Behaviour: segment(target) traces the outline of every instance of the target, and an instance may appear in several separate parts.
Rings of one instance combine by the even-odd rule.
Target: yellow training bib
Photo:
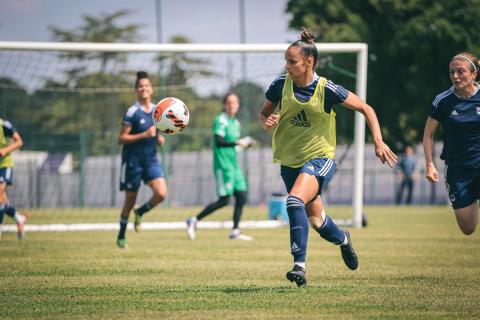
[[[326,113],[324,110],[325,86],[327,79],[320,77],[317,84],[315,91],[310,100],[304,103],[298,101],[294,95],[293,86],[293,81],[287,73],[284,85],[282,95],[279,123],[273,135],[273,141],[272,145],[273,153],[273,161],[282,165],[292,167],[299,167],[311,159],[323,157],[334,158],[336,145],[336,133],[335,112]]]
[[[4,120],[0,119],[0,149],[9,145],[9,141],[5,135],[3,128],[3,121]],[[4,157],[0,159],[0,168],[11,167],[13,167],[13,159],[10,153]]]

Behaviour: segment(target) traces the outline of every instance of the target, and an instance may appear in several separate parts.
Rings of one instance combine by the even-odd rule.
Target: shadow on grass
[[[209,293],[218,292],[216,293],[235,294],[244,294],[267,293],[272,294],[282,293],[286,293],[298,290],[305,289],[300,287],[300,289],[295,286],[288,287],[286,286],[277,287],[267,286],[243,286],[219,286],[217,287],[197,288],[187,287],[164,289],[163,288],[163,292],[167,292],[174,293],[178,294],[179,292],[198,293],[203,293],[201,292]]]

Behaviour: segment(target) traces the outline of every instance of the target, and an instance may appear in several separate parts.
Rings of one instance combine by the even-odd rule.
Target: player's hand
[[[152,126],[144,132],[145,138],[151,138],[156,136],[156,133],[157,131],[155,126]]]
[[[425,177],[431,182],[438,182],[439,180],[439,176],[437,171],[433,163],[426,165],[426,172]]]
[[[256,140],[250,137],[251,136],[247,136],[242,138],[236,141],[237,145],[243,149],[248,148],[256,143]]]
[[[158,134],[157,135],[157,143],[160,147],[161,146],[165,143],[165,139],[162,135]]]
[[[279,123],[280,115],[278,114],[270,114],[266,119],[264,123],[264,129],[269,130],[275,128],[278,124]]]
[[[383,163],[387,163],[390,168],[394,168],[398,160],[398,158],[384,142],[382,141],[381,143],[377,144],[375,144],[375,151],[376,155],[382,162]]]

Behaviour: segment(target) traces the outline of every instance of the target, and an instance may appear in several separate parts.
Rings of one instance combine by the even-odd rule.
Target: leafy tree
[[[394,142],[418,142],[422,136],[424,123],[435,95],[449,87],[448,64],[452,56],[461,51],[469,51],[478,55],[480,51],[480,44],[478,40],[478,31],[480,27],[480,0],[431,1],[423,0],[416,1],[386,0],[331,1],[325,0],[288,0],[286,11],[292,14],[290,24],[291,28],[309,27],[316,31],[319,42],[366,42],[369,46],[368,103],[375,107],[387,138]],[[335,56],[335,61],[350,68],[353,61]]]
[[[30,100],[28,93],[22,86],[12,79],[4,77],[0,77],[0,117],[11,121],[20,132],[25,132],[31,123],[31,112],[28,108]]]
[[[125,69],[127,55],[122,53],[108,52],[82,52],[68,52],[60,55],[60,59],[70,62],[72,66],[65,70],[65,83],[55,83],[51,81],[36,93],[39,110],[46,106],[40,114],[44,119],[42,126],[43,131],[56,133],[65,135],[86,132],[90,135],[91,147],[90,152],[97,154],[111,151],[119,125],[124,106],[131,105],[131,92],[125,93],[117,88],[131,88],[131,80],[134,76],[134,72],[116,71]],[[120,10],[111,14],[106,14],[96,17],[87,15],[83,17],[83,24],[78,28],[67,30],[52,26],[50,27],[54,40],[66,42],[104,42],[108,43],[125,42],[134,42],[140,38],[138,32],[140,25],[136,24],[120,24],[119,20],[129,15],[131,11],[125,10]],[[53,97],[44,92],[53,87],[63,87],[65,94],[57,94]],[[100,68],[93,72],[86,67],[92,65],[92,61],[100,61]]]
[[[157,60],[160,64],[166,66],[167,71],[164,77],[165,95],[172,95],[170,90],[177,88],[185,87],[188,79],[197,76],[201,76],[205,77],[212,76],[216,73],[209,71],[207,67],[210,63],[209,59],[201,58],[197,55],[190,53],[176,53],[162,53],[158,55]],[[180,35],[174,35],[169,41],[170,43],[179,44],[183,44],[190,43],[190,40],[184,36]]]
[[[130,24],[122,26],[118,25],[118,20],[127,16],[131,13],[129,10],[120,10],[111,14],[105,14],[99,17],[87,15],[83,16],[83,25],[72,30],[67,30],[52,26],[49,27],[55,41],[66,42],[102,42],[106,43],[127,42],[134,42],[139,40],[138,30],[141,26],[137,24]],[[104,72],[109,62],[120,59],[124,59],[125,55],[113,52],[90,52],[68,52],[62,56],[67,59],[76,59],[81,61],[86,60],[101,60],[101,71]],[[80,68],[77,67],[70,70],[70,76],[75,76],[84,72],[86,67]]]

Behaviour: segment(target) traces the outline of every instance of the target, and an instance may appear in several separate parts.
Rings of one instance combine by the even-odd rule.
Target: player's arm
[[[120,131],[118,138],[118,144],[122,145],[136,142],[142,139],[154,137],[156,136],[156,130],[155,126],[151,126],[150,128],[143,132],[135,134],[131,134],[131,126],[123,124]]]
[[[14,151],[22,147],[23,145],[23,141],[19,133],[15,131],[12,135],[12,143],[5,147],[0,149],[0,157],[4,157]]]
[[[370,130],[373,137],[373,141],[375,146],[375,152],[377,157],[384,163],[386,162],[391,168],[393,168],[398,159],[397,157],[383,141],[378,120],[375,112],[372,107],[367,104],[356,95],[349,91],[347,97],[342,104],[346,108],[362,113],[365,117]]]
[[[215,139],[215,143],[217,147],[233,147],[237,145],[237,142],[229,142],[222,136],[218,134],[216,134],[214,135]]]
[[[431,117],[428,117],[426,123],[424,130],[423,141],[423,145],[426,167],[426,177],[429,181],[433,182],[437,182],[439,180],[437,171],[434,164],[433,160],[433,156],[434,135],[436,130],[438,126],[438,121]]]
[[[275,111],[277,107],[278,106],[267,99],[266,99],[259,113],[259,120],[260,124],[264,130],[270,130],[276,127],[278,124],[280,118],[280,114],[275,114]]]

